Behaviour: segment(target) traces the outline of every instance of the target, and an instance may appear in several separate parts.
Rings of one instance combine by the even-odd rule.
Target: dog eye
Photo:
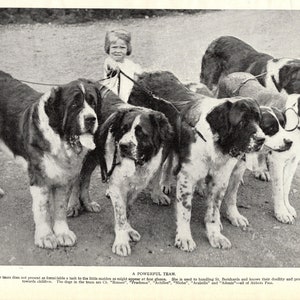
[[[246,127],[248,123],[248,121],[246,120],[242,120],[239,122],[239,126],[242,127]]]
[[[94,96],[93,95],[89,95],[87,99],[87,101],[91,107],[92,106],[94,109],[96,105],[96,100]]]
[[[127,132],[128,130],[128,125],[126,124],[122,126],[121,131],[123,133]]]
[[[141,138],[145,137],[146,135],[143,131],[139,130],[137,132],[136,130],[136,135]]]
[[[72,108],[76,108],[79,107],[82,101],[82,96],[81,94],[77,94],[74,96],[74,100],[71,106]]]
[[[139,126],[137,126],[135,132],[137,137],[143,138],[148,136],[147,135],[145,132],[144,133],[141,127]]]
[[[78,107],[78,103],[74,102],[71,106],[71,108],[77,108]]]

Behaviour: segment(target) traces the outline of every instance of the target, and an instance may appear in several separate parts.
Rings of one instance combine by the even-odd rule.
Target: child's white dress
[[[140,65],[135,63],[129,59],[125,58],[123,62],[117,62],[113,61],[111,57],[106,57],[104,64],[104,77],[110,77],[112,70],[111,66],[117,65],[129,78],[135,79],[135,75],[141,74],[143,71]],[[134,83],[130,79],[126,78],[123,74],[119,74],[121,75],[112,77],[106,81],[105,85],[109,88],[125,102],[127,102],[132,89]]]

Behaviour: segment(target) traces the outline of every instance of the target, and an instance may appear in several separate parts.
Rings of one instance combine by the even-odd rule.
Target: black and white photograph
[[[300,11],[292,7],[244,8],[207,6],[191,7],[114,7],[106,3],[105,7],[66,6],[0,5],[0,202],[0,267],[59,267],[57,274],[65,267],[113,267],[121,272],[128,267],[147,272],[149,267],[159,272],[160,268],[168,268],[174,274],[183,267],[204,276],[201,268],[259,271],[265,269],[280,273],[281,269],[297,271],[300,266],[300,227],[298,219],[300,214],[300,123]]]

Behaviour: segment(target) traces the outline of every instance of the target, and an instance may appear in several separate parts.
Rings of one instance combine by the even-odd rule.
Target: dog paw
[[[114,243],[112,247],[112,252],[120,256],[129,256],[131,253],[131,248],[129,242],[132,241],[136,242],[140,240],[140,234],[135,230],[131,228],[132,229],[130,229],[126,231],[120,231],[116,233],[116,237]]]
[[[243,228],[243,229],[249,226],[249,222],[247,219],[247,218],[240,214],[236,208],[228,210],[226,214],[228,219],[231,223],[234,226]]]
[[[89,212],[92,212],[97,213],[101,211],[101,207],[97,202],[93,201],[89,203],[85,203],[84,206],[85,210]]]
[[[231,242],[224,236],[220,233],[218,234],[216,234],[208,235],[208,239],[211,246],[215,248],[226,249],[232,248],[231,247]]]
[[[171,185],[167,184],[164,184],[162,187],[162,192],[166,195],[170,195],[171,191]]]
[[[56,232],[56,237],[59,245],[62,246],[73,246],[76,242],[77,239],[75,234],[71,230],[67,230],[64,232],[59,233],[57,234]]]
[[[58,244],[58,241],[56,237],[53,233],[54,232],[49,232],[45,234],[41,233],[36,231],[35,236],[35,245],[41,248],[53,249],[57,248]]]
[[[294,210],[294,206],[293,208],[290,204],[287,204],[286,207],[289,213],[295,218],[297,218],[297,213],[295,209]]]
[[[269,182],[271,180],[270,173],[267,171],[256,171],[254,174],[255,178],[259,180]]]
[[[131,253],[131,248],[128,241],[126,242],[119,242],[115,240],[115,241],[112,247],[112,252],[117,255],[122,256],[129,256]]]
[[[171,201],[171,200],[166,194],[162,193],[159,194],[155,193],[156,194],[152,194],[151,196],[153,203],[157,204],[158,205],[166,205],[164,206],[170,205]]]
[[[275,217],[279,222],[287,224],[294,224],[295,220],[295,216],[294,216],[286,209],[283,209],[275,211]]]
[[[190,238],[182,237],[178,235],[176,235],[175,242],[175,246],[181,250],[188,252],[190,252],[194,251],[196,247],[196,243],[194,241],[190,236]]]
[[[68,207],[67,212],[67,217],[77,217],[80,213],[82,211],[82,207],[78,202],[78,204],[71,206]]]
[[[137,242],[139,241],[141,237],[140,235],[136,230],[132,229],[128,231],[128,235],[129,235],[131,241]]]

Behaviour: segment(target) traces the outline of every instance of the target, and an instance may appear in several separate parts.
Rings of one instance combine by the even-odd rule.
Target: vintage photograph
[[[30,8],[0,7],[0,137],[1,141],[0,164],[1,209],[0,214],[0,266],[102,266],[161,267],[300,267],[300,225],[297,217],[300,213],[300,175],[298,165],[300,157],[300,49],[299,31],[300,23],[300,10],[212,9],[156,9]]]

